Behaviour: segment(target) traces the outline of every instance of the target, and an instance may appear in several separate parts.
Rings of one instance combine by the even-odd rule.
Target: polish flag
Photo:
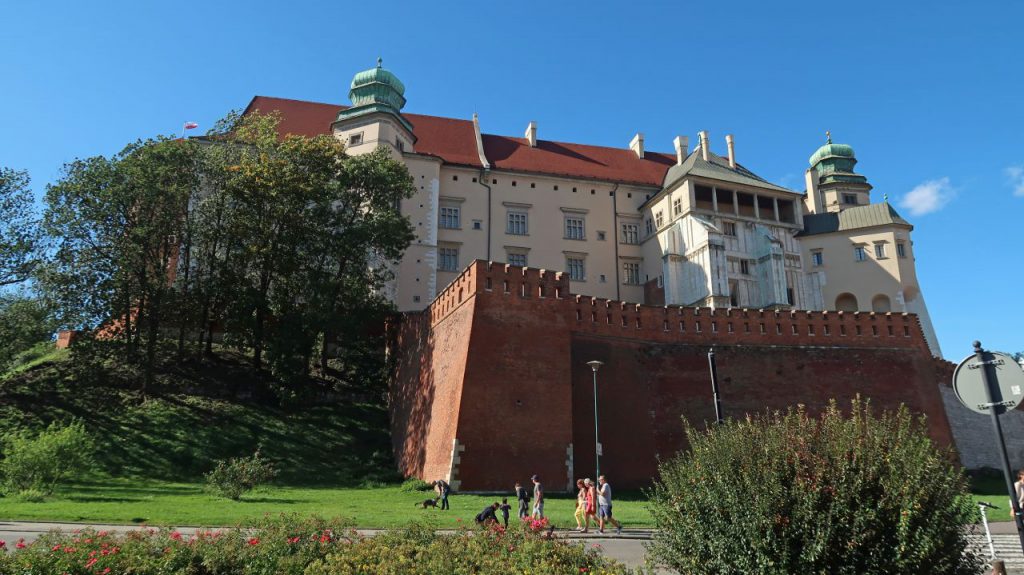
[[[187,130],[194,129],[199,127],[199,124],[195,122],[186,122],[184,125],[184,129]]]

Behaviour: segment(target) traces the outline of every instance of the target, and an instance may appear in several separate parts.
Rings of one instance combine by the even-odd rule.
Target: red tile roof
[[[661,187],[666,172],[675,162],[675,154],[646,153],[642,160],[627,148],[615,148],[538,140],[537,147],[531,148],[525,139],[483,133],[482,140],[486,156],[492,167],[498,169],[656,186]],[[402,114],[414,126],[415,152],[440,157],[447,163],[476,167],[482,167],[477,151],[472,121],[415,114]],[[277,110],[283,115],[279,128],[282,133],[310,136],[330,133],[330,127],[337,115],[345,106],[260,96],[255,96],[244,112]]]

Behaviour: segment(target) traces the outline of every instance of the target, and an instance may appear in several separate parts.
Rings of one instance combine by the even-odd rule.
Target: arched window
[[[835,309],[839,311],[850,312],[858,311],[858,303],[856,297],[852,294],[848,293],[844,293],[837,296],[835,304]]]
[[[890,298],[887,295],[879,294],[872,299],[872,310],[875,312],[882,313],[891,312],[892,310]]]

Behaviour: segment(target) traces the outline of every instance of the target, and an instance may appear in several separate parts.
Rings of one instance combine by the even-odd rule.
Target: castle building
[[[828,142],[811,155],[803,193],[770,183],[739,163],[733,136],[725,136],[725,154],[713,152],[710,134],[700,131],[692,149],[686,135],[673,139],[674,154],[647,151],[643,134],[637,132],[622,149],[542,140],[536,122],[529,122],[522,138],[483,133],[475,113],[469,120],[404,113],[405,88],[400,79],[379,64],[353,77],[347,106],[255,96],[245,113],[280,111],[282,132],[309,135],[331,133],[344,142],[350,154],[362,154],[384,146],[409,167],[417,192],[400,207],[414,225],[416,237],[399,264],[388,294],[401,311],[422,311],[474,260],[504,262],[516,266],[562,271],[568,275],[573,293],[643,304],[779,310],[909,312],[917,315],[932,355],[941,354],[916,275],[910,224],[887,202],[871,203],[872,185],[853,169],[857,161],[851,146]]]

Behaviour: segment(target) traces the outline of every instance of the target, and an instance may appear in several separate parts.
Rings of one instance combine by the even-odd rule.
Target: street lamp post
[[[592,368],[593,376],[594,404],[595,441],[595,462],[596,472],[595,479],[600,476],[600,466],[599,462],[601,453],[598,431],[598,411],[597,388],[597,374],[598,370],[604,363],[597,360],[586,362]]]

